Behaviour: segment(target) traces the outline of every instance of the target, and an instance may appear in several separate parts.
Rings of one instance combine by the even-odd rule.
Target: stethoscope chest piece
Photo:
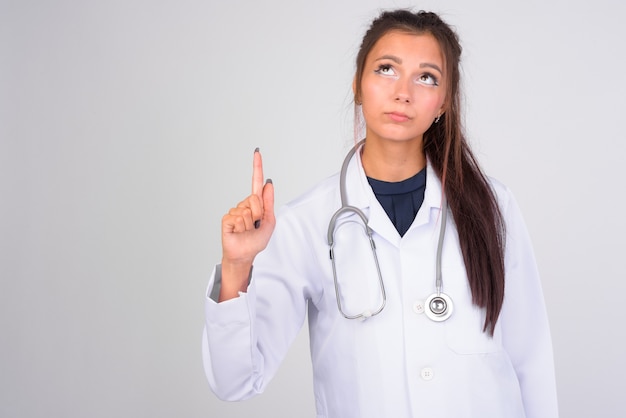
[[[451,298],[447,295],[443,293],[434,293],[428,297],[425,302],[425,313],[429,319],[438,322],[442,322],[449,318],[452,313],[453,309],[453,304]]]

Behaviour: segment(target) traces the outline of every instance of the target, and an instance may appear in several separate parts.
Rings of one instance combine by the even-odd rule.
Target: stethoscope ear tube
[[[369,226],[367,216],[359,209],[347,204],[346,181],[347,168],[353,156],[365,140],[360,140],[349,152],[346,156],[342,165],[340,173],[340,188],[341,208],[334,213],[329,223],[327,237],[329,248],[329,255],[331,260],[336,297],[338,309],[343,316],[347,319],[366,319],[378,314],[383,310],[386,304],[386,293],[377,255],[375,243],[372,236],[373,232]],[[340,291],[337,275],[334,251],[334,235],[337,219],[341,216],[347,213],[355,214],[361,219],[370,243],[371,248],[377,271],[382,300],[380,306],[373,311],[367,310],[359,314],[353,315],[344,312],[341,304]]]
[[[337,305],[340,312],[346,319],[365,319],[378,314],[383,310],[386,304],[386,293],[377,255],[376,250],[375,242],[372,235],[373,233],[371,229],[368,225],[367,218],[361,210],[355,207],[349,206],[342,206],[332,217],[329,224],[328,233],[329,254],[332,266],[334,283],[336,295]],[[344,311],[341,304],[340,291],[337,275],[334,251],[334,233],[337,219],[344,213],[352,213],[358,215],[362,221],[369,240],[377,271],[382,300],[380,305],[376,310],[372,311],[367,310],[361,313],[354,315],[349,314]]]

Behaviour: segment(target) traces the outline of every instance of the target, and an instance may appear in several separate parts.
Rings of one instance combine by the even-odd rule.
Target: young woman
[[[456,34],[434,13],[399,10],[380,14],[365,35],[357,57],[353,89],[357,116],[362,114],[366,136],[347,157],[341,171],[274,214],[272,182],[264,182],[260,152],[254,153],[252,194],[225,215],[222,221],[223,258],[209,281],[203,351],[206,374],[213,390],[221,399],[242,400],[264,391],[308,314],[317,417],[554,417],[558,416],[550,334],[540,283],[529,238],[514,198],[505,186],[483,175],[462,134],[459,92],[459,64],[461,49]]]

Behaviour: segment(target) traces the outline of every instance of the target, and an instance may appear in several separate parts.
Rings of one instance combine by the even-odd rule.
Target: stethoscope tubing
[[[329,255],[331,260],[338,311],[347,319],[366,319],[381,313],[386,304],[386,293],[383,279],[376,251],[376,247],[372,230],[369,226],[367,216],[358,208],[348,205],[347,201],[346,182],[347,171],[349,164],[357,150],[364,144],[365,140],[361,140],[347,154],[342,165],[339,178],[341,206],[333,215],[329,223],[327,237],[329,248]],[[382,300],[380,306],[373,311],[367,310],[359,314],[353,315],[346,313],[342,306],[336,268],[336,258],[334,252],[335,240],[334,235],[337,219],[345,213],[355,213],[362,221],[369,240],[377,271]],[[430,319],[437,322],[444,321],[451,315],[453,307],[451,298],[443,292],[442,267],[442,259],[443,245],[447,221],[447,214],[448,210],[445,195],[442,197],[440,225],[436,256],[436,277],[435,284],[436,292],[428,297],[425,304],[425,312]]]

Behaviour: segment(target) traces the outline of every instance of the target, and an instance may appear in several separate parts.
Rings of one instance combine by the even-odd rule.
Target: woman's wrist
[[[248,287],[252,266],[252,262],[233,262],[228,260],[222,259],[222,264],[221,268],[222,280],[219,298],[220,302],[238,297],[240,292],[245,292]]]

